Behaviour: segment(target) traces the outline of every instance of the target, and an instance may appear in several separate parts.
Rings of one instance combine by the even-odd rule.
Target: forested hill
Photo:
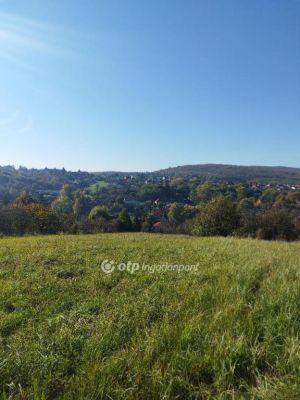
[[[244,182],[248,183],[252,182],[281,184],[300,185],[300,168],[276,167],[248,166],[222,165],[220,164],[205,164],[201,165],[188,165],[165,169],[157,171],[141,173],[133,172],[99,172],[95,173],[78,171],[73,173],[64,169],[28,169],[24,167],[16,168],[12,166],[0,166],[0,195],[8,194],[14,197],[21,192],[26,191],[37,194],[52,191],[55,196],[64,184],[69,184],[75,189],[84,189],[100,181],[104,181],[108,183],[118,184],[130,179],[134,179],[135,184],[149,182],[161,182],[166,179],[168,181],[175,177],[180,177],[186,179],[197,177],[199,181],[228,182]]]
[[[199,165],[186,165],[159,170],[155,174],[162,176],[189,178],[196,176],[201,177],[205,180],[211,180],[242,181],[256,181],[264,183],[265,182],[299,184],[300,182],[300,168],[280,167],[256,166],[244,166],[215,164],[201,164]]]

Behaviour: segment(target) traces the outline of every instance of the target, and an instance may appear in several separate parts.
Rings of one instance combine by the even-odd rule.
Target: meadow
[[[175,235],[127,234],[114,234],[4,238],[0,239],[0,399],[7,399],[188,399],[300,399],[300,244],[229,238],[199,238]],[[198,264],[198,271],[140,271],[133,272],[115,270],[110,274],[102,272],[101,263],[107,259],[116,263],[177,264]]]

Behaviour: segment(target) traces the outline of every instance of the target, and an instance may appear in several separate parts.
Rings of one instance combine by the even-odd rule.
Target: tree
[[[154,216],[150,214],[145,217],[143,222],[142,225],[141,230],[144,232],[153,232],[153,228],[155,221]]]
[[[178,225],[184,222],[185,218],[185,209],[183,204],[176,203],[172,203],[169,208],[167,213],[167,217],[170,223],[174,225]]]
[[[118,222],[119,230],[124,232],[125,231],[131,231],[132,229],[132,223],[127,209],[125,208],[123,208],[120,212],[118,216]]]
[[[240,213],[247,213],[255,209],[255,202],[253,198],[244,198],[239,201],[237,208]]]
[[[23,192],[17,197],[13,204],[14,207],[21,208],[25,207],[32,204],[36,204],[38,202],[27,192]]]
[[[67,184],[62,187],[62,188],[58,197],[53,201],[52,206],[51,204],[53,210],[59,213],[64,214],[68,214],[73,212],[73,200],[72,187]]]
[[[248,189],[245,185],[241,184],[236,184],[234,187],[236,194],[238,200],[241,200],[247,198],[249,194],[249,190]]]
[[[8,207],[4,207],[0,209],[0,233],[7,235],[21,235],[29,233],[37,233],[37,230],[31,215],[26,208]]]
[[[277,210],[273,209],[266,212],[259,218],[257,236],[259,239],[270,240],[283,240],[292,241],[298,239],[298,234],[296,226],[294,225],[292,217],[286,211],[282,210]]]
[[[32,204],[27,208],[30,214],[39,233],[44,234],[53,234],[57,233],[60,229],[60,222],[57,214],[52,210],[40,204]]]
[[[275,201],[278,196],[278,192],[275,189],[269,188],[265,190],[264,190],[260,198],[262,204],[272,205]]]
[[[100,218],[107,220],[109,219],[109,215],[107,207],[103,206],[96,206],[90,211],[89,215],[89,219],[94,221]]]
[[[193,219],[192,224],[192,233],[197,235],[204,236],[226,236],[232,234],[238,226],[239,219],[235,204],[227,198],[219,197],[212,200],[208,203],[202,206],[199,214]]]
[[[76,191],[76,192],[74,196],[73,211],[77,218],[82,213],[84,205],[83,203],[84,201],[84,197],[83,193],[80,190]]]
[[[296,192],[289,192],[286,197],[287,197],[287,199],[292,203],[296,203],[294,202],[300,201],[300,192],[298,191]]]
[[[210,182],[207,182],[197,187],[196,192],[196,198],[199,203],[205,203],[218,196],[221,194],[221,188],[217,186],[217,185]]]
[[[67,184],[63,185],[63,186],[60,192],[60,194],[61,196],[65,196],[71,198],[72,198],[73,194],[73,190],[71,185],[70,184]]]
[[[133,219],[132,224],[132,228],[134,232],[138,232],[141,231],[142,224],[140,218],[138,216],[134,216]]]

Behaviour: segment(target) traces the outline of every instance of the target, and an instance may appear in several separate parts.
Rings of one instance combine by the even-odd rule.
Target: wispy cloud
[[[0,12],[0,57],[4,60],[24,68],[30,67],[27,61],[28,55],[33,54],[37,57],[68,57],[74,55],[72,49],[72,45],[75,41],[75,35],[71,30],[47,23],[26,18],[10,14]]]
[[[23,48],[29,48],[35,51],[45,51],[47,52],[51,50],[55,50],[55,48],[47,43],[29,36],[23,35],[19,33],[15,32],[5,29],[0,29],[0,42],[2,41],[5,43],[9,43],[10,45],[19,46]]]

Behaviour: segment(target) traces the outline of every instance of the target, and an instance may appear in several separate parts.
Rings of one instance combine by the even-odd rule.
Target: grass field
[[[105,234],[107,235],[63,236],[0,239],[0,397],[6,399],[216,399],[300,399],[300,243],[293,244],[225,238],[199,238],[137,234]],[[198,271],[130,272],[116,270],[109,275],[100,269],[103,259],[125,262],[156,264],[199,264]]]

